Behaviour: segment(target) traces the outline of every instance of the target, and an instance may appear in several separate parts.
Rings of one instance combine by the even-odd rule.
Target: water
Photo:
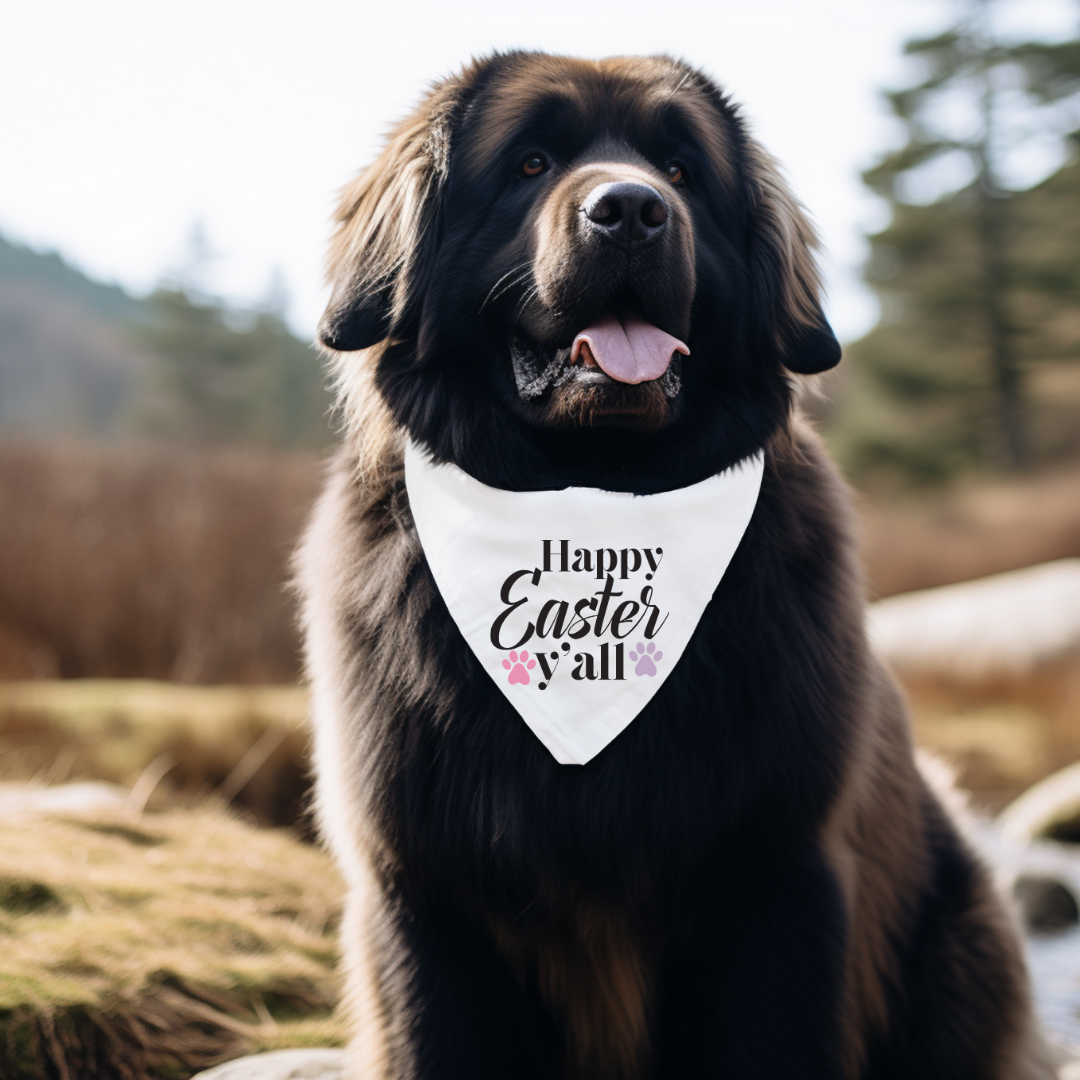
[[[1026,936],[1026,947],[1035,1003],[1038,1014],[1052,1035],[1080,1055],[1080,925],[1061,932]],[[1012,881],[1019,872],[1053,877],[1070,889],[1075,897],[1080,899],[1080,845],[1039,842],[1023,847],[1008,844],[988,821],[973,825],[973,840],[994,868],[1003,891],[1007,894]]]
[[[1043,1022],[1056,1039],[1080,1051],[1080,928],[1073,928],[1063,933],[1028,938],[1027,946],[1028,957],[1037,1011]]]

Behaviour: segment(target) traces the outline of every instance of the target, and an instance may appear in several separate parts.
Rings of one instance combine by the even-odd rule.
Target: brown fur
[[[579,773],[553,763],[503,706],[443,610],[412,524],[401,466],[405,426],[388,405],[388,386],[423,379],[424,351],[408,335],[437,334],[414,309],[426,268],[418,258],[447,177],[447,145],[481,78],[492,78],[481,134],[455,149],[476,185],[495,167],[514,118],[538,100],[560,99],[569,124],[578,111],[679,109],[695,128],[723,186],[744,182],[756,231],[747,241],[748,278],[768,291],[773,362],[804,330],[821,327],[813,231],[770,158],[751,141],[741,161],[705,78],[665,58],[580,62],[524,54],[501,66],[476,65],[437,87],[344,200],[330,271],[337,287],[327,317],[328,337],[381,289],[394,291],[387,341],[334,359],[348,436],[299,558],[317,722],[318,809],[322,827],[353,889],[346,943],[354,1007],[377,1028],[364,1070],[394,1080],[473,1075],[628,1080],[722,1072],[679,1064],[686,1047],[735,1062],[727,1076],[913,1077],[889,1071],[894,1049],[915,1063],[935,1045],[964,1058],[958,1080],[1047,1080],[1052,1074],[1032,1018],[1019,942],[982,868],[915,766],[907,718],[895,686],[867,650],[846,493],[814,434],[788,415],[765,437],[765,481],[751,528],[681,664],[702,675],[707,693],[674,672],[654,708]],[[592,176],[608,176],[608,147],[598,144],[537,202],[529,267],[539,294],[557,306],[583,247],[572,236],[573,211]],[[726,694],[749,703],[742,748],[766,763],[722,756],[688,780],[721,731],[693,725]],[[671,193],[672,282],[693,281],[694,246],[687,203]],[[826,1072],[759,1039],[751,1065],[740,1027],[766,1023],[833,1064]],[[644,771],[671,746],[656,733],[685,723],[698,741],[645,792]],[[756,766],[761,785],[721,824],[692,807],[714,808],[708,786],[739,788]],[[655,163],[622,152],[617,174],[665,182]],[[452,415],[446,457],[455,460],[473,431]],[[723,658],[757,639],[763,652],[721,670]],[[784,679],[795,689],[770,712],[761,702]],[[590,883],[577,851],[605,864],[606,876]],[[578,803],[583,790],[593,813],[551,823]],[[434,393],[413,423],[421,425],[445,403]],[[733,632],[724,612],[747,612],[745,625]],[[522,452],[511,437],[496,450],[510,460]],[[831,1026],[823,1048],[807,1017]],[[764,1018],[755,1000],[788,1010]],[[500,1043],[521,1023],[521,1046]],[[448,844],[459,857],[448,868],[440,861]],[[595,419],[585,406],[574,414],[583,427]],[[926,1001],[955,1018],[925,1015]],[[526,1055],[542,1051],[554,1056],[542,1066]],[[954,1037],[968,1022],[980,1038]],[[835,992],[836,1013],[821,1003]]]
[[[643,1075],[648,1065],[651,970],[643,943],[638,940],[624,913],[601,904],[579,901],[566,916],[540,929],[522,935],[504,924],[493,927],[498,946],[522,986],[535,977],[544,1002],[564,1026],[567,1056],[575,1075],[585,1078],[613,1072],[630,1080]]]
[[[866,691],[868,723],[857,759],[849,763],[849,782],[826,824],[822,837],[852,913],[848,958],[845,1078],[861,1077],[868,1038],[887,1029],[890,995],[898,977],[895,943],[926,871],[927,854],[913,809],[927,785],[914,763],[909,726],[896,686],[883,670],[878,669]],[[650,1029],[656,953],[663,941],[645,941],[625,911],[576,895],[559,901],[560,915],[538,926],[496,922],[490,927],[493,940],[521,985],[534,981],[549,1009],[562,1022],[570,1079],[609,1076],[632,1080],[650,1075]],[[378,907],[372,908],[372,890],[379,888],[365,868],[348,901],[344,932],[349,942],[347,1003],[357,1033],[352,1052],[358,1079],[398,1077],[388,1048],[408,1038],[385,1013],[386,985],[376,978],[380,952],[394,948],[380,933]],[[979,910],[966,913],[957,939],[967,948],[972,934],[985,937],[985,950],[1009,972],[991,987],[979,984],[985,973],[973,970],[971,992],[1015,993],[1010,1030],[1004,1032],[996,1080],[1048,1080],[1053,1074],[1049,1053],[1032,1021],[1026,996],[1027,975],[1014,927],[983,870]],[[383,601],[373,579],[393,560],[404,558],[413,566],[419,551],[403,551],[388,518],[402,485],[400,432],[371,452],[367,483],[357,485],[347,470],[328,491],[322,512],[337,515],[346,507],[352,521],[382,521],[388,532],[358,533],[348,539],[357,554],[339,565],[355,583],[352,602],[368,608]],[[326,782],[346,765],[347,751],[324,746],[320,763],[320,817],[333,845],[347,851],[345,866],[354,865],[355,839],[366,831],[327,796],[336,788]],[[809,432],[796,430],[778,441],[774,455],[811,466],[818,447]],[[308,564],[326,564],[325,548],[309,547]],[[341,463],[356,462],[356,442]],[[960,954],[954,967],[968,966]],[[401,644],[386,642],[387,653]],[[788,495],[803,498],[794,486]]]
[[[342,192],[336,218],[338,225],[328,260],[327,281],[335,286],[335,296],[363,294],[392,285],[395,309],[400,311],[407,300],[412,257],[422,232],[427,226],[427,213],[432,193],[445,178],[448,165],[448,145],[446,127],[457,103],[451,87],[441,87],[430,91],[423,108],[395,129],[383,154]]]

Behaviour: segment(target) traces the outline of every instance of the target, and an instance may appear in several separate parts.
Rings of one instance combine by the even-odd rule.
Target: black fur
[[[893,687],[867,649],[845,494],[816,440],[793,420],[789,375],[832,367],[840,351],[821,315],[799,322],[766,217],[799,209],[769,200],[762,183],[777,184],[728,100],[697,72],[667,60],[608,62],[606,67],[516,53],[477,64],[443,86],[430,120],[450,145],[445,174],[433,186],[406,294],[392,315],[386,293],[355,291],[349,263],[324,333],[328,345],[373,344],[374,327],[388,326],[389,340],[365,358],[341,357],[340,365],[375,364],[373,383],[395,423],[383,443],[364,430],[350,437],[300,560],[312,677],[320,700],[320,821],[350,876],[356,908],[344,943],[356,986],[370,979],[376,1026],[357,1038],[381,1041],[377,1068],[400,1080],[604,1078],[1048,1078],[1032,1035],[1020,949],[979,865],[914,767],[906,718]],[[644,492],[688,485],[764,447],[766,476],[750,527],[676,669],[635,721],[587,766],[559,766],[499,692],[452,622],[420,551],[400,468],[402,430],[488,484],[519,490],[578,484]],[[544,310],[524,281],[485,303],[505,273],[537,256],[536,221],[549,191],[588,161],[621,161],[659,176],[669,158],[684,163],[690,178],[679,197],[694,238],[691,267],[629,260],[630,270],[581,255],[583,284],[562,310]],[[517,392],[506,341],[517,328],[555,349],[610,301],[609,279],[641,310],[690,344],[679,393],[657,425],[565,425]],[[491,139],[493,107],[520,97],[523,117],[481,172],[471,166]],[[516,160],[540,148],[554,164],[540,182],[516,176]],[[687,112],[721,131],[726,161],[695,140]],[[666,112],[629,107],[653,87],[677,87]],[[693,299],[666,291],[664,282],[694,280]],[[546,87],[561,71],[572,90],[553,96]]]

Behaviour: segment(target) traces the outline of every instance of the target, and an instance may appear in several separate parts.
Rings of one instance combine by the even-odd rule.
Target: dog
[[[984,867],[915,765],[908,719],[898,690],[865,643],[863,593],[845,487],[795,406],[797,383],[837,364],[841,350],[822,313],[814,231],[772,159],[752,138],[735,105],[704,73],[669,57],[579,60],[516,51],[481,59],[436,85],[342,198],[328,266],[332,295],[318,332],[334,369],[345,438],[296,559],[315,718],[316,819],[349,884],[342,936],[357,1080],[747,1078],[1036,1078],[1054,1075],[1035,1025],[1019,939]],[[586,488],[648,496],[700,484],[761,455],[760,491],[750,521],[679,660],[637,717],[585,764],[561,764],[524,722],[454,622],[418,534],[403,465],[406,440],[488,488],[516,494]],[[656,339],[670,355],[634,366],[635,349]],[[610,345],[605,326],[633,345]]]

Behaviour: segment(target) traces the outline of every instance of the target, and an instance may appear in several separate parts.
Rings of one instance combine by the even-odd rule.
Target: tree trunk
[[[1007,294],[1009,282],[1007,240],[1006,236],[1008,207],[1007,201],[980,183],[978,221],[979,238],[983,256],[982,301],[987,333],[996,404],[997,423],[1005,456],[1010,467],[1016,470],[1025,468],[1028,460],[1026,427],[1024,419],[1022,383],[1015,346],[1013,329],[1007,311]]]
[[[1015,345],[1014,329],[1008,315],[1008,291],[1010,283],[1008,222],[1009,208],[1007,193],[998,185],[993,165],[994,141],[994,114],[993,61],[989,60],[983,72],[983,92],[981,96],[982,136],[976,150],[979,166],[977,223],[983,263],[982,286],[982,302],[988,339],[1000,441],[1008,465],[1015,470],[1021,470],[1027,466],[1028,454],[1021,376]]]

